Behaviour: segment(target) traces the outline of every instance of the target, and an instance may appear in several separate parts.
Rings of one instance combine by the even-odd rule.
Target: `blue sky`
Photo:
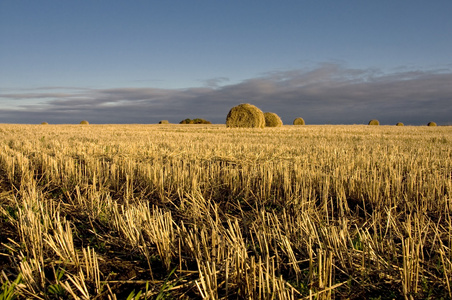
[[[251,103],[266,111],[276,112],[287,124],[300,115],[310,124],[360,124],[377,117],[383,124],[403,123],[417,125],[433,121],[442,124],[452,124],[452,1],[385,1],[245,1],[200,1],[196,0],[164,1],[37,1],[1,0],[0,5],[0,123],[74,123],[86,118],[92,123],[155,123],[162,119],[178,122],[186,118],[203,118],[222,124],[230,108],[240,103]]]

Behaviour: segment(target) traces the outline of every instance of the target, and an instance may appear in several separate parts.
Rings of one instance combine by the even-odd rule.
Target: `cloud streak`
[[[326,63],[309,70],[294,70],[266,73],[239,83],[221,86],[218,84],[227,82],[227,78],[214,78],[206,81],[206,86],[183,89],[133,88],[87,89],[78,88],[63,92],[52,92],[56,87],[47,90],[19,91],[0,94],[0,102],[16,102],[7,109],[0,109],[0,123],[39,123],[45,120],[50,123],[77,123],[84,118],[93,123],[155,123],[162,119],[167,119],[175,123],[186,118],[204,118],[216,123],[224,123],[226,115],[231,107],[241,103],[252,103],[263,110],[277,113],[287,125],[295,118],[301,116],[310,124],[361,124],[375,118],[383,124],[394,124],[398,122],[416,125],[425,124],[429,121],[434,121],[440,124],[452,124],[452,73],[450,69],[405,71],[385,73],[377,69],[350,69],[340,64]]]

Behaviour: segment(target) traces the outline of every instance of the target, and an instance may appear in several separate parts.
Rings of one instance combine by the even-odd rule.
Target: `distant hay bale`
[[[226,118],[226,126],[233,128],[239,127],[246,128],[265,128],[265,120],[264,113],[260,109],[253,105],[245,103],[246,104],[241,104],[234,107],[230,110]]]
[[[163,120],[159,121],[159,124],[169,124],[169,121],[167,120]]]
[[[265,121],[265,126],[268,127],[280,127],[284,124],[283,123],[279,116],[275,113],[270,112],[266,112],[264,113]]]
[[[89,122],[85,120],[82,120],[80,123],[80,124],[85,125],[89,125]]]
[[[404,123],[400,122],[396,123],[396,126],[404,126]]]
[[[294,118],[293,125],[305,125],[305,122],[303,118],[299,117],[295,119]]]
[[[41,125],[48,125],[50,123],[46,122],[42,122]]]
[[[371,120],[370,120],[368,124],[369,125],[380,125],[379,121],[375,119]]]
[[[434,122],[430,122],[426,125],[429,126],[436,126],[438,125]]]

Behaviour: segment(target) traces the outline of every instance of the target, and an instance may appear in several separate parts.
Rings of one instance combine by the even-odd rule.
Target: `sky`
[[[424,125],[430,121],[443,125],[452,125],[452,1],[387,0],[375,1],[349,0],[337,1],[271,0],[136,0],[132,1],[98,0],[59,1],[43,0],[0,0],[0,123],[36,124],[44,121],[55,124],[73,124],[85,119],[92,124],[149,124],[164,120],[176,123],[187,118],[203,118],[222,125],[230,108],[241,103],[252,103],[264,111],[277,113],[286,125],[301,116],[308,124],[366,124],[371,119],[378,119],[381,124],[391,125],[400,122],[411,125]]]

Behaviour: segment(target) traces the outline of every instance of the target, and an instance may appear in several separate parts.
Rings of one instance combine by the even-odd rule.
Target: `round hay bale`
[[[369,125],[380,125],[379,121],[375,119],[371,120],[370,120],[368,124]]]
[[[167,120],[163,120],[159,121],[159,124],[169,124],[169,121]]]
[[[404,123],[400,122],[396,123],[396,126],[404,126]]]
[[[50,123],[46,122],[42,122],[41,125],[48,125]]]
[[[89,125],[89,122],[85,120],[83,120],[79,123],[82,125]]]
[[[305,122],[303,118],[299,117],[295,119],[294,118],[293,125],[305,125]]]
[[[283,123],[279,116],[275,113],[270,112],[266,112],[264,113],[265,121],[265,126],[268,127],[280,127],[284,124]]]
[[[264,113],[260,109],[253,105],[249,104],[240,104],[240,105],[233,107],[229,112],[226,119],[226,126],[233,128],[237,127],[252,128],[265,128],[265,120]]]
[[[434,122],[430,122],[426,125],[429,126],[436,126],[438,125]]]

